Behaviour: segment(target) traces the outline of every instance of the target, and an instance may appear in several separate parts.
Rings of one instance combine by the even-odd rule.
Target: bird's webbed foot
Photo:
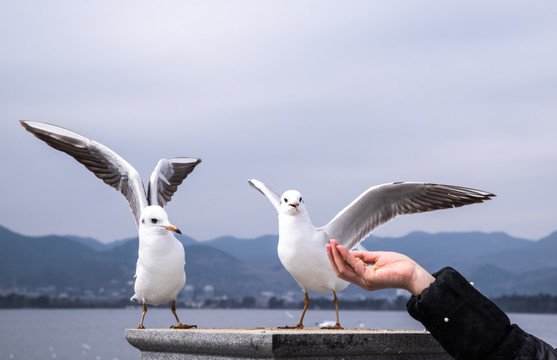
[[[177,325],[173,325],[169,328],[174,329],[186,329],[197,328],[197,325],[192,325],[182,324],[179,319],[176,313],[176,301],[174,300],[171,307],[172,314],[173,314],[177,322]]]
[[[173,325],[169,327],[172,329],[186,329],[197,328],[197,325],[190,325],[179,323],[177,325]]]
[[[288,326],[278,327],[278,329],[302,329],[304,328],[303,324],[299,323],[297,325],[293,326]]]

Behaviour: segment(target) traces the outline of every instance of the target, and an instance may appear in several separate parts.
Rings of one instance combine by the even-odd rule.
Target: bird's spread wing
[[[484,191],[456,186],[408,182],[399,182],[374,186],[366,191],[340,212],[326,225],[318,230],[324,231],[332,238],[336,239],[345,246],[351,249],[372,232],[373,229],[399,215],[417,213],[462,206],[475,203],[480,203],[489,199],[495,195]]]
[[[180,157],[182,158],[161,159],[158,163],[151,175],[148,187],[148,199],[150,205],[158,205],[163,207],[169,202],[179,186],[183,181],[194,169],[203,160],[196,158]]]
[[[109,148],[97,142],[69,130],[50,124],[39,122],[22,120],[21,123],[25,129],[50,146],[67,154],[73,157],[91,171],[104,182],[123,194],[128,200],[137,225],[139,223],[142,209],[147,206],[147,200],[142,181],[137,171],[125,160]]]
[[[255,179],[249,179],[248,181],[251,186],[259,191],[268,198],[268,199],[275,208],[278,211],[280,204],[280,195],[275,192],[269,187],[265,184]]]

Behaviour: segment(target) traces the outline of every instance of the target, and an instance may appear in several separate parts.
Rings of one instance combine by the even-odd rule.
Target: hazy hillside
[[[521,247],[516,252],[516,248],[506,247],[497,252],[486,253],[477,259],[477,263],[487,263],[491,262],[495,264],[499,267],[513,273],[517,274],[550,268],[557,267],[557,231],[550,235],[535,242],[528,242],[527,246]]]
[[[415,232],[399,238],[383,238],[371,237],[362,243],[368,250],[386,250],[402,252],[413,258],[433,273],[446,265],[455,267],[476,284],[479,289],[487,295],[557,293],[557,232],[536,242],[512,237],[502,233],[443,233],[433,234]],[[50,236],[32,237],[21,235],[0,226],[0,291],[55,286],[58,290],[64,289],[71,294],[94,293],[103,292],[128,297],[133,293],[133,280],[138,244],[137,238],[126,239],[110,244],[103,244],[93,239],[76,236]],[[186,254],[187,283],[200,291],[206,285],[211,284],[215,289],[215,294],[236,297],[259,294],[263,291],[271,291],[278,294],[291,290],[301,294],[299,287],[281,265],[276,252],[278,235],[268,235],[253,239],[239,239],[232,237],[224,237],[201,243],[186,236],[177,237],[184,243]],[[352,285],[344,294],[356,293],[366,295],[371,295]]]
[[[370,237],[362,243],[367,250],[380,250],[401,252],[418,261],[423,267],[432,272],[436,271],[445,266],[452,266],[460,271],[467,272],[482,264],[498,264],[497,260],[491,257],[491,254],[498,253],[502,251],[515,251],[526,248],[534,244],[532,241],[511,237],[504,233],[483,233],[477,232],[455,233],[440,233],[432,234],[421,232],[413,232],[405,236],[398,238],[384,238]]]
[[[266,235],[253,239],[239,239],[231,236],[219,238],[209,241],[203,243],[226,252],[247,263],[275,264],[280,265],[277,253],[278,236],[274,235]]]
[[[214,286],[219,294],[246,294],[255,295],[265,291],[281,293],[287,290],[300,290],[297,285],[282,265],[262,264],[250,264],[238,259],[233,256],[211,246],[198,244],[186,246],[186,264],[188,284],[198,287],[210,284]]]
[[[62,289],[69,288],[70,295],[80,295],[86,290],[94,290],[102,288],[104,293],[117,293],[124,297],[129,297],[133,292],[133,279],[137,257],[138,239],[134,238],[120,241],[112,246],[100,243],[95,240],[74,236],[57,236],[29,237],[15,233],[0,226],[0,289],[23,289],[29,291],[35,288],[53,286]],[[178,236],[179,240],[184,244],[186,251],[187,284],[194,286],[199,292],[206,285],[214,286],[216,295],[242,296],[258,294],[262,291],[282,292],[286,290],[298,290],[296,283],[278,262],[274,264],[248,264],[217,248],[205,244],[201,244],[186,236]],[[276,250],[268,252],[276,257]],[[226,248],[226,241],[221,244]]]
[[[86,283],[88,287],[97,288],[114,279],[121,280],[122,264],[108,260],[99,252],[87,246],[67,238],[58,236],[26,237],[12,232],[4,228],[0,228],[0,286],[4,287],[23,286],[50,286],[83,287]]]

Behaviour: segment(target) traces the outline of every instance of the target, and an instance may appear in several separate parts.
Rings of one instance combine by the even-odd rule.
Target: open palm
[[[372,251],[359,251],[351,252],[345,247],[333,240],[327,246],[327,252],[331,265],[338,276],[343,279],[359,286],[368,291],[390,288],[399,288],[408,290],[414,295],[418,294],[434,280],[434,278],[410,258],[402,254],[394,252]]]

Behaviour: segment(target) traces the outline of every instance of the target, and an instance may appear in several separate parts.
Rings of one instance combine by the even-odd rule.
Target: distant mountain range
[[[369,250],[384,250],[401,252],[416,260],[429,271],[434,272],[445,266],[452,266],[465,275],[480,291],[489,296],[498,296],[504,294],[531,294],[546,293],[557,295],[557,232],[537,241],[515,238],[503,233],[483,233],[475,232],[430,234],[422,232],[414,232],[402,237],[392,238],[371,236],[362,243]],[[76,236],[51,236],[32,237],[19,234],[0,226],[0,291],[24,289],[29,292],[34,289],[55,287],[71,296],[85,293],[129,297],[133,292],[133,278],[137,256],[138,240],[133,238],[105,244],[94,239]],[[208,284],[214,287],[215,295],[225,295],[232,297],[254,296],[266,291],[280,295],[292,290],[301,296],[301,290],[281,265],[276,252],[278,235],[268,235],[252,239],[240,239],[232,237],[223,237],[201,243],[187,236],[178,236],[186,250],[187,284],[193,286],[199,292]],[[352,286],[344,294],[367,296],[377,295]]]

